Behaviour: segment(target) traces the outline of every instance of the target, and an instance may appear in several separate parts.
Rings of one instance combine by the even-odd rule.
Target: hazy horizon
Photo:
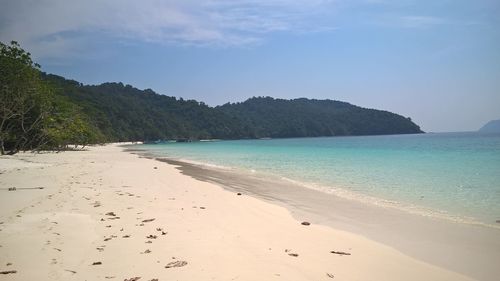
[[[103,82],[122,82],[141,89],[150,88],[162,94],[201,101],[211,105],[242,101],[253,96],[267,96],[290,99],[302,97],[345,101],[363,107],[387,110],[411,118],[426,132],[475,131],[489,121],[500,117],[500,2],[491,0],[465,1],[316,0],[312,1],[270,0],[130,1],[12,1],[0,0],[0,42],[18,41],[42,66],[42,70],[87,84],[99,84]]]

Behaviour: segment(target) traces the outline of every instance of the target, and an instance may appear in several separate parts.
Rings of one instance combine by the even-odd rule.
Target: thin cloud
[[[308,26],[308,22],[314,22],[313,18],[323,13],[331,1],[254,0],[197,0],[168,1],[153,0],[149,1],[97,0],[76,1],[56,0],[22,0],[20,1],[7,1],[0,12],[0,40],[4,41],[17,40],[37,54],[42,56],[53,53],[46,48],[52,48],[67,55],[65,49],[72,49],[90,34],[98,34],[102,36],[168,44],[207,45],[229,46],[254,44],[263,40],[268,33],[277,32],[292,32]],[[330,26],[321,26],[325,30],[329,30]]]
[[[404,16],[399,18],[401,22],[402,23],[400,23],[402,27],[413,28],[423,28],[438,25],[446,24],[450,23],[449,21],[443,18],[428,16]]]

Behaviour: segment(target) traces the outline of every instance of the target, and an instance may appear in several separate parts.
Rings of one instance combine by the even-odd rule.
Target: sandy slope
[[[239,196],[213,184],[199,181],[183,175],[171,165],[124,152],[115,144],[79,152],[51,153],[38,155],[26,154],[0,158],[0,271],[18,271],[10,274],[0,274],[0,280],[123,280],[138,276],[142,280],[281,280],[373,280],[469,280],[463,276],[410,258],[393,249],[357,235],[317,225],[302,226],[300,221],[294,220],[286,209],[245,195]],[[344,251],[352,255],[336,255],[329,251]],[[10,187],[16,187],[17,191],[6,191]]]

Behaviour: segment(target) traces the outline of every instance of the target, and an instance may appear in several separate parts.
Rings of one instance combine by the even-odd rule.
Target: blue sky
[[[266,95],[283,98],[301,97],[342,100],[366,107],[389,110],[410,117],[426,131],[456,131],[475,130],[489,120],[500,118],[500,0],[419,1],[413,0],[308,0],[198,0],[160,1],[94,0],[80,1],[50,0],[0,0],[0,41],[16,40],[29,50],[45,71],[90,84],[118,81],[141,88],[150,88],[161,94],[200,100],[212,105],[244,100],[252,96]]]

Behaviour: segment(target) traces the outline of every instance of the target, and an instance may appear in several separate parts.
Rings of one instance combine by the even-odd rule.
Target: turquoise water
[[[278,177],[300,183],[306,186],[357,200],[364,200],[370,203],[398,208],[427,215],[435,215],[465,221],[475,221],[493,225],[500,217],[500,135],[484,135],[473,133],[440,133],[436,134],[348,137],[305,138],[285,139],[223,141],[140,145],[145,149],[156,155],[222,168],[231,169],[247,173]]]

